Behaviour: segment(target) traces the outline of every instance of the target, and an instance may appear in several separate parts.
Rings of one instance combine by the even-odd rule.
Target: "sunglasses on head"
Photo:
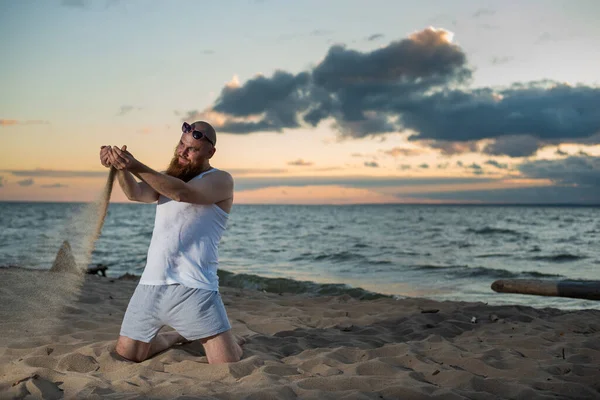
[[[210,143],[214,146],[214,144],[204,133],[200,131],[194,130],[190,124],[186,122],[184,122],[182,126],[182,132],[185,133],[191,133],[194,139],[200,140],[200,139],[204,138]]]

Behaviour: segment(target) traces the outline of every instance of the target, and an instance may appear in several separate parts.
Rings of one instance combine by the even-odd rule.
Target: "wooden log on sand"
[[[526,294],[533,295],[578,298],[594,300],[600,300],[600,281],[555,280],[527,279],[506,279],[504,280],[497,280],[492,283],[491,287],[495,292]]]

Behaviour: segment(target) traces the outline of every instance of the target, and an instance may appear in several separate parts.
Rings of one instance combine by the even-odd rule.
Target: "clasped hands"
[[[119,170],[124,170],[126,169],[133,172],[139,169],[142,165],[127,149],[126,144],[120,149],[116,146],[101,146],[100,155],[100,162],[106,167],[114,167]]]

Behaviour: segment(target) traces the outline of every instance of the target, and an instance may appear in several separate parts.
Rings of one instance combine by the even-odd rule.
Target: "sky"
[[[103,189],[109,171],[98,162],[100,145],[125,145],[136,158],[157,171],[166,169],[181,134],[182,121],[206,120],[216,128],[218,141],[211,165],[233,174],[236,204],[466,203],[559,203],[600,204],[600,30],[598,1],[383,1],[263,1],[53,0],[0,0],[0,197],[0,201],[95,201]],[[127,202],[117,184],[111,201]]]

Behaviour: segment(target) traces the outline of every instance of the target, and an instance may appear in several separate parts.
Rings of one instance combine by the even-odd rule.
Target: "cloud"
[[[377,34],[373,34],[367,37],[366,40],[371,41],[373,41],[384,37],[384,35],[380,33],[375,33]]]
[[[505,64],[513,60],[514,58],[509,56],[506,56],[502,57],[493,57],[491,61],[492,64],[495,65],[500,65]]]
[[[528,177],[538,179],[548,179],[557,184],[592,187],[597,188],[600,195],[600,157],[586,156],[570,156],[566,158],[554,160],[537,160],[523,163],[516,167],[521,172]],[[600,197],[596,200],[600,204]]]
[[[305,176],[303,177],[241,177],[235,179],[235,184],[236,190],[250,190],[270,187],[291,186],[295,187],[300,186],[339,186],[359,188],[396,188],[406,186],[416,187],[421,186],[452,185],[456,185],[486,183],[498,181],[497,179],[468,177],[454,178],[438,178],[440,177],[426,178],[389,177],[367,176],[350,176],[346,177],[334,176]]]
[[[53,189],[54,188],[59,188],[68,187],[68,185],[65,185],[60,183],[56,183],[54,184],[44,185],[40,185],[40,187],[45,188]]]
[[[497,139],[492,143],[484,147],[483,153],[491,155],[507,155],[511,157],[526,157],[535,154],[540,146],[540,141],[536,138],[530,135],[524,135],[518,136],[511,136],[501,137]]]
[[[405,164],[403,164],[399,166],[398,169],[402,170],[406,170],[411,169],[411,165]]]
[[[564,156],[568,155],[568,153],[564,151],[563,151],[559,148],[557,148],[555,152],[556,155]]]
[[[0,176],[0,187],[3,187],[4,185],[4,177],[2,176]]]
[[[34,181],[33,179],[27,179],[23,180],[17,181],[17,184],[21,186],[25,187],[33,185]]]
[[[395,147],[389,150],[380,150],[385,154],[394,157],[404,156],[407,157],[420,155],[426,152],[425,150],[421,149],[405,148],[399,147]]]
[[[309,35],[312,36],[327,36],[333,34],[333,31],[324,29],[316,29],[312,31],[311,31]]]
[[[427,142],[424,142],[434,149],[439,149],[443,155],[453,155],[466,153],[470,152],[474,152],[478,151],[478,147],[476,142],[463,142],[435,141],[431,141]]]
[[[138,111],[144,109],[141,107],[137,107],[130,105],[125,105],[121,106],[119,111],[117,114],[117,116],[123,116],[130,113],[131,111],[138,110]]]
[[[506,164],[502,164],[494,160],[488,160],[483,164],[490,165],[491,165],[499,169],[507,169],[508,167],[508,165]]]
[[[204,118],[210,121],[220,133],[247,134],[258,132],[282,132],[286,129],[313,127],[328,121],[342,138],[361,138],[399,132],[410,133],[409,139],[440,150],[448,155],[479,151],[478,142],[485,141],[484,153],[522,157],[534,154],[539,148],[560,143],[600,143],[600,113],[594,105],[600,103],[600,87],[567,84],[548,80],[514,84],[507,87],[495,88],[485,87],[469,88],[473,72],[462,48],[452,42],[452,33],[442,29],[428,28],[371,51],[358,51],[339,45],[331,46],[322,60],[311,69],[297,73],[277,70],[269,77],[261,75],[252,78],[241,84],[236,80],[222,88],[220,94],[211,106],[204,110],[192,110],[187,114],[188,119]]]
[[[429,167],[430,166],[426,163],[423,163],[419,165],[419,168],[424,169],[428,169]]]
[[[34,170],[5,170],[15,176],[28,177],[50,177],[73,178],[81,177],[100,178],[100,177],[105,178],[108,176],[108,169],[105,171],[81,171],[59,170],[51,170],[38,169]]]
[[[215,51],[210,49],[205,49],[207,50],[203,50],[202,53],[208,55],[216,54],[215,53]]]
[[[0,126],[6,126],[27,125],[48,125],[50,121],[38,120],[26,120],[22,121],[11,119],[0,119]]]
[[[248,175],[257,174],[255,175],[262,174],[282,174],[287,172],[287,169],[269,168],[271,169],[248,168],[234,168],[232,169],[227,169],[227,173],[228,172],[233,175]]]
[[[485,8],[481,8],[474,12],[473,17],[477,18],[480,17],[486,16],[490,16],[495,14],[495,11],[491,9]]]
[[[466,168],[469,169],[471,169],[474,174],[479,175],[483,174],[484,173],[483,169],[479,164],[473,163],[472,164],[467,166]]]
[[[352,51],[341,45],[332,46],[323,60],[314,69],[294,74],[278,69],[272,77],[258,76],[239,86],[225,86],[211,108],[200,112],[194,110],[194,116],[220,116],[216,128],[226,133],[279,132],[286,128],[298,128],[303,123],[314,127],[327,118],[333,118],[339,131],[345,136],[359,137],[396,130],[398,115],[389,115],[389,110],[385,110],[390,99],[407,96],[455,82],[461,82],[470,77],[471,73],[465,66],[466,57],[459,47],[450,43],[450,32],[430,28],[414,34],[407,38],[369,52]]]
[[[288,162],[288,165],[297,166],[310,166],[314,164],[312,162],[308,162],[301,159],[299,159],[294,161]]]
[[[379,168],[379,164],[376,162],[364,162],[364,166],[374,168]]]
[[[508,204],[600,204],[598,200],[600,193],[597,188],[583,187],[543,186],[539,187],[510,188],[477,190],[451,191],[432,193],[427,194],[427,199],[460,202],[472,202]]]

